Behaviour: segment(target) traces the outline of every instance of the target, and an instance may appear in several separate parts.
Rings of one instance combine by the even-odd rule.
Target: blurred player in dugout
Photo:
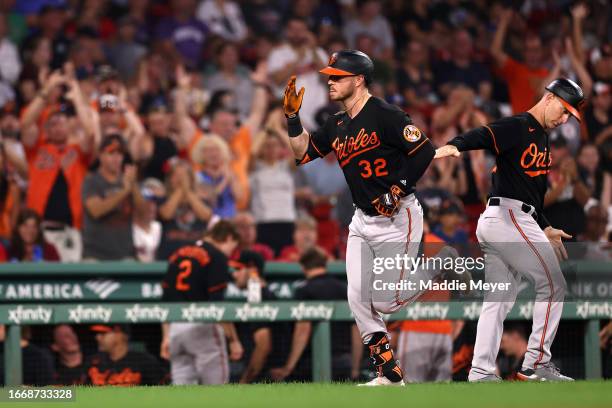
[[[178,322],[162,324],[162,333],[161,356],[170,359],[172,384],[223,384],[229,382],[229,367],[228,352],[225,337],[229,345],[229,359],[238,360],[242,357],[243,349],[233,323],[201,323]],[[180,248],[169,257],[167,272],[162,282],[163,294],[163,301],[194,302],[219,301],[223,300],[225,289],[232,278],[229,272],[228,258],[238,245],[239,235],[233,224],[227,221],[219,221],[205,236],[203,240]]]

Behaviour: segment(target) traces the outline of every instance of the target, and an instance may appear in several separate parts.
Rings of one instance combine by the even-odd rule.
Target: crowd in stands
[[[354,47],[372,56],[375,68],[370,93],[402,107],[437,147],[464,131],[530,108],[551,80],[562,75],[576,81],[587,94],[581,123],[574,118],[550,133],[553,163],[544,213],[551,223],[579,240],[598,243],[589,253],[598,259],[612,259],[612,5],[599,1],[317,0],[234,1],[230,0],[0,0],[0,262],[137,260],[143,262],[167,259],[173,251],[202,237],[202,232],[221,219],[233,220],[241,235],[239,250],[257,251],[264,259],[295,262],[312,247],[321,247],[330,259],[342,259],[353,208],[346,182],[333,154],[297,168],[291,152],[281,102],[283,90],[291,74],[297,75],[297,87],[306,89],[300,116],[306,130],[314,130],[341,107],[328,101],[326,77],[318,73],[334,51]],[[475,242],[474,229],[489,190],[495,158],[481,150],[434,161],[417,186],[417,196],[426,210],[429,233],[451,244]],[[114,332],[127,334],[120,328],[99,328],[100,333]],[[288,365],[274,373],[285,379]]]
[[[244,247],[253,247],[268,260],[290,260],[315,243],[340,260],[353,208],[346,183],[333,155],[297,169],[289,150],[286,126],[279,102],[286,80],[294,73],[306,91],[301,115],[306,129],[315,129],[340,108],[328,102],[326,78],[318,73],[332,52],[351,46],[367,52],[376,63],[372,93],[404,108],[438,147],[460,132],[528,108],[539,96],[548,80],[562,75],[576,80],[588,94],[582,124],[573,119],[551,133],[553,162],[545,213],[553,224],[582,239],[609,241],[610,223],[595,236],[589,229],[610,213],[612,152],[611,98],[612,60],[609,5],[598,2],[494,2],[343,0],[258,1],[194,0],[84,1],[44,0],[29,2],[3,1],[0,6],[0,126],[2,145],[0,185],[0,258],[7,261],[164,260],[179,246],[196,238],[218,219],[236,219],[245,233]],[[458,159],[435,160],[418,187],[420,201],[427,207],[432,229],[447,242],[474,241],[473,229],[488,190],[493,159],[483,152],[471,152]],[[315,232],[304,242],[296,242],[308,227]]]

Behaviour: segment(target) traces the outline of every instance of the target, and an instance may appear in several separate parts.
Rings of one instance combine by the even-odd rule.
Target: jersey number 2
[[[179,291],[187,291],[190,289],[190,285],[184,282],[185,279],[189,277],[192,272],[192,260],[183,260],[179,265],[179,273],[176,279],[176,289]]]
[[[388,175],[388,170],[387,172],[386,167],[387,161],[383,158],[379,158],[373,161],[374,167],[374,172],[372,172],[372,167],[369,161],[365,160],[358,161],[358,165],[363,168],[360,174],[363,178],[370,178],[373,173],[378,177],[380,177]]]

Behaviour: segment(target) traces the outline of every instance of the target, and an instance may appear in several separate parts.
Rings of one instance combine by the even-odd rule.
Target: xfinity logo
[[[470,320],[475,320],[480,314],[482,309],[482,305],[480,303],[476,302],[472,302],[468,304],[463,306],[463,313],[464,317]]]
[[[239,320],[244,321],[260,319],[271,321],[275,321],[278,314],[279,308],[267,305],[263,306],[253,306],[247,303],[244,304],[244,305],[236,309],[236,316]]]
[[[125,309],[125,313],[126,319],[134,323],[145,320],[148,321],[157,321],[162,322],[166,321],[169,313],[169,309],[158,306],[160,305],[150,306],[142,306],[139,304],[134,304],[132,307]]]
[[[52,309],[46,308],[42,306],[34,307],[25,307],[20,305],[15,309],[8,309],[8,320],[16,324],[19,324],[23,322],[34,323],[49,323],[51,319],[52,313]]]
[[[79,323],[83,321],[88,322],[92,321],[108,323],[112,315],[112,309],[101,306],[94,307],[90,307],[79,305],[75,308],[69,309],[69,315],[68,320],[72,322]]]
[[[333,311],[333,307],[329,307],[324,304],[320,304],[315,306],[307,305],[301,301],[297,306],[291,306],[291,318],[298,320],[308,319],[323,320],[328,320],[331,318]]]
[[[576,314],[580,317],[584,319],[593,317],[612,318],[612,303],[604,302],[590,302],[581,302],[577,303],[576,307],[577,309]]]
[[[214,305],[206,306],[199,306],[195,303],[191,303],[188,307],[181,308],[181,316],[183,320],[190,322],[204,320],[221,321],[223,317],[225,311],[225,307],[218,307]]]
[[[411,320],[432,319],[445,319],[448,315],[449,307],[442,304],[437,303],[427,304],[415,303],[406,309],[406,317]]]

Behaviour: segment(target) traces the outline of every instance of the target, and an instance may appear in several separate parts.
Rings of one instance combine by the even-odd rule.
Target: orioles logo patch
[[[403,132],[403,136],[407,141],[412,143],[418,141],[421,137],[421,132],[416,126],[412,125],[408,125],[404,128]]]
[[[329,59],[328,66],[332,66],[337,60],[337,53],[333,53],[330,57]]]

